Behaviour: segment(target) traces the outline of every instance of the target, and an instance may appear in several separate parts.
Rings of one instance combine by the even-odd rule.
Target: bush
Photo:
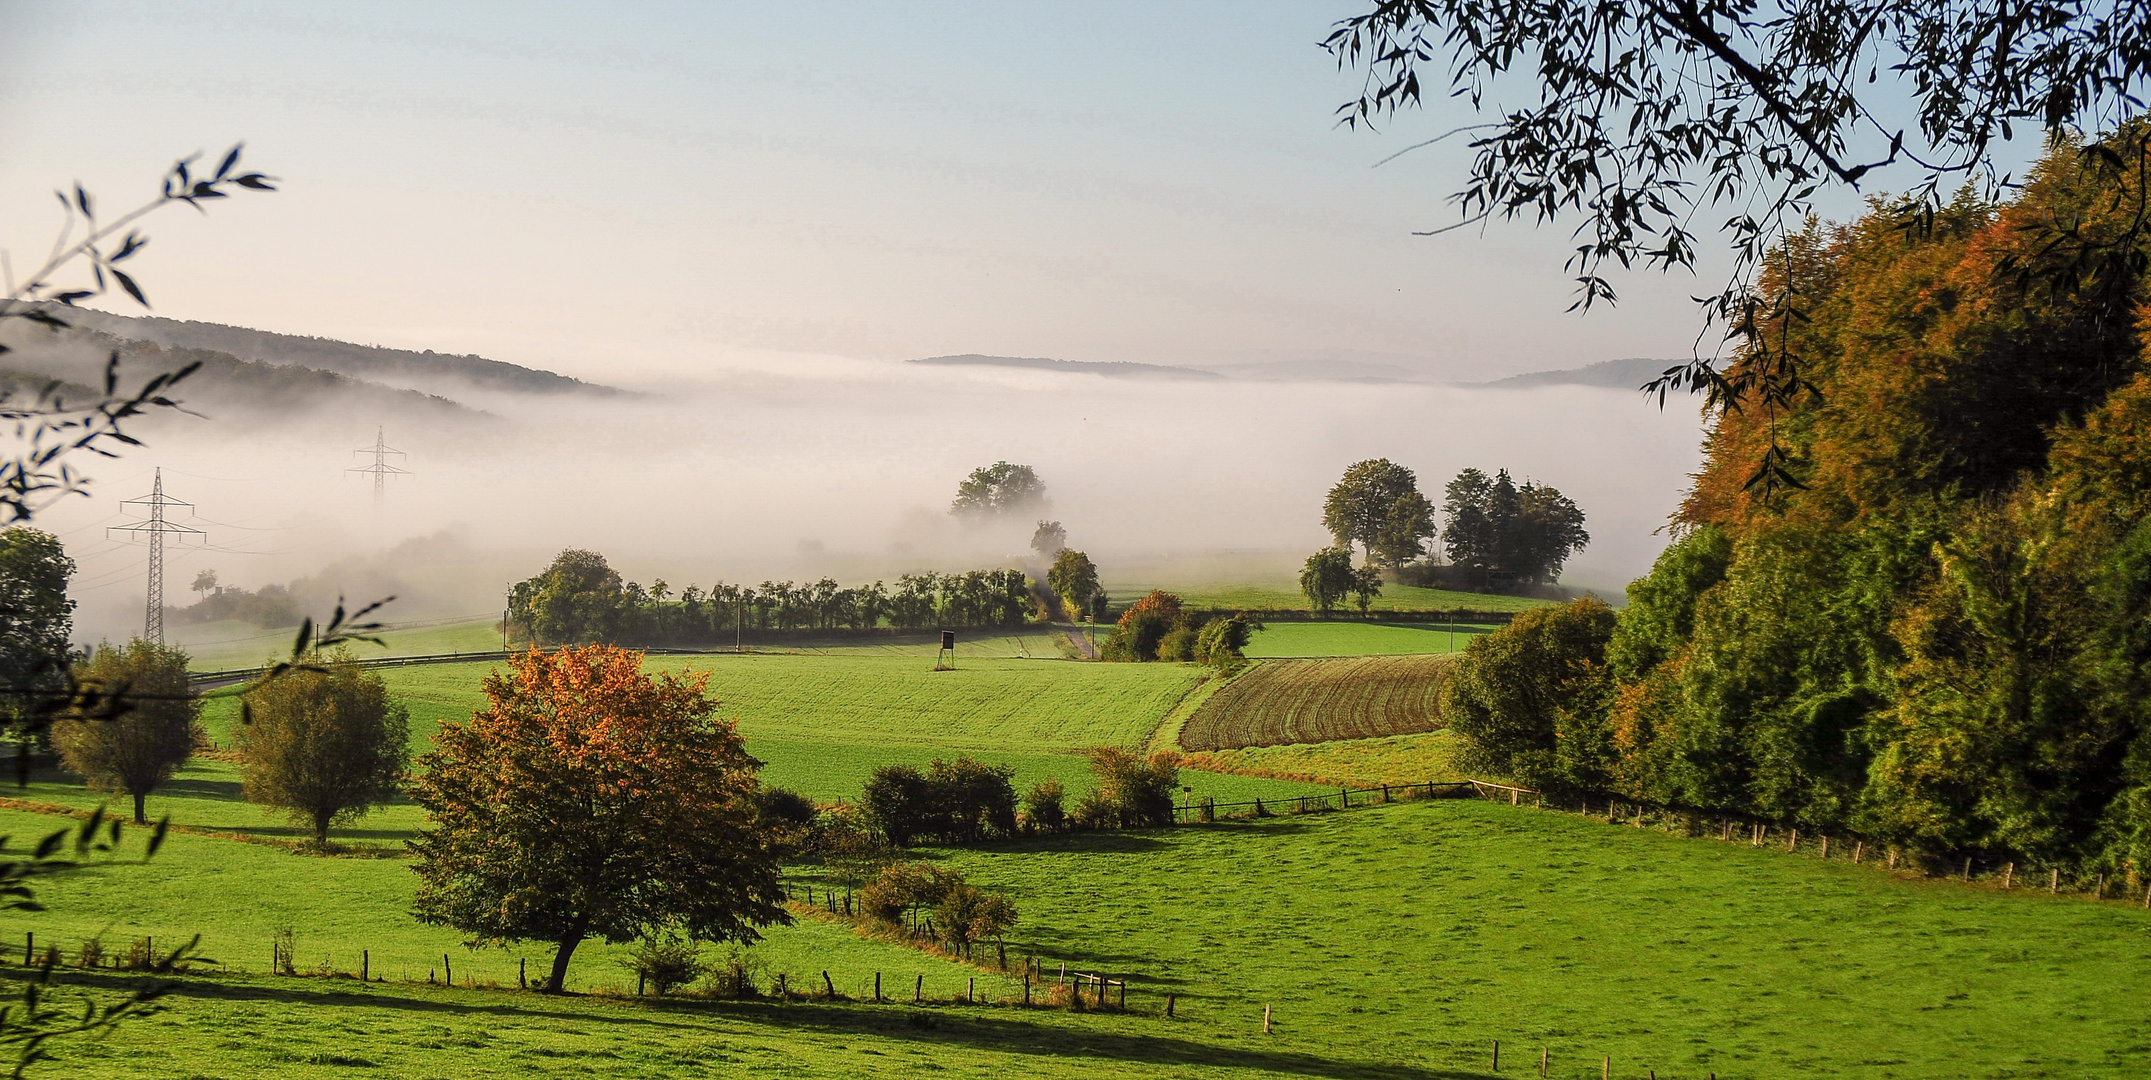
[[[937,908],[953,888],[964,885],[960,873],[922,862],[908,861],[888,864],[858,895],[860,911],[879,923],[894,926],[910,921],[915,924],[918,913]]]
[[[785,788],[772,786],[760,789],[755,796],[756,813],[764,822],[804,827],[814,824],[819,810],[810,798]]]
[[[1067,816],[1064,806],[1065,790],[1059,780],[1048,778],[1033,785],[1024,797],[1024,822],[1029,829],[1036,831],[1055,831],[1066,826]]]
[[[872,820],[893,845],[903,847],[923,838],[949,843],[974,842],[991,836],[1015,834],[1017,800],[1012,781],[1013,767],[988,765],[963,756],[952,762],[935,758],[924,774],[908,766],[885,766],[872,773],[862,794],[862,802]]]
[[[1078,809],[1079,824],[1087,809],[1091,816],[1103,819],[1102,824],[1086,827],[1146,827],[1172,824],[1180,756],[1172,751],[1161,751],[1145,759],[1118,748],[1098,748],[1087,751],[1098,786]],[[1102,807],[1091,806],[1095,799]]]
[[[1182,602],[1177,595],[1159,590],[1154,590],[1128,608],[1122,615],[1101,651],[1102,659],[1119,661],[1146,661],[1159,656],[1159,647],[1169,633],[1185,624],[1181,608]]]
[[[669,933],[659,937],[643,937],[621,963],[653,992],[661,996],[700,979],[708,967],[701,958],[699,944]]]
[[[1118,807],[1100,791],[1094,788],[1083,795],[1069,815],[1069,823],[1077,829],[1086,830],[1104,829],[1117,827],[1119,823]]]
[[[114,718],[61,716],[52,726],[52,741],[66,767],[84,777],[92,789],[121,792],[132,796],[135,823],[146,824],[145,799],[185,762],[202,736],[198,719],[200,707],[187,682],[185,653],[137,638],[122,649],[101,648],[93,659],[76,670],[81,683],[109,692],[129,691],[142,697],[130,700],[124,712]]]
[[[1160,640],[1156,655],[1158,660],[1168,662],[1190,662],[1195,660],[1197,632],[1183,625],[1171,630]]]
[[[1195,640],[1193,660],[1219,668],[1229,668],[1245,660],[1244,649],[1250,641],[1254,630],[1262,629],[1261,622],[1242,613],[1228,617],[1212,619],[1202,627]]]
[[[941,939],[968,959],[973,943],[989,939],[997,940],[1017,922],[1017,912],[1003,894],[987,892],[960,882],[949,887],[934,910]]]

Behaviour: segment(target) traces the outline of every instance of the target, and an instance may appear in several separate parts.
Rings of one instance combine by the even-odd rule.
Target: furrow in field
[[[1180,744],[1191,751],[1370,738],[1429,731],[1443,726],[1439,712],[1439,682],[1449,660],[1438,656],[1371,656],[1358,658],[1277,660],[1263,661],[1219,690],[1182,726]]]

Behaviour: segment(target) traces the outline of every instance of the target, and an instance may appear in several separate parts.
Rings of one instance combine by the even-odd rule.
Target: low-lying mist
[[[199,570],[248,589],[308,576],[355,599],[394,585],[393,621],[498,614],[506,586],[539,570],[563,546],[601,550],[629,578],[682,584],[830,576],[849,583],[921,569],[964,569],[1023,558],[1032,519],[982,529],[962,528],[945,513],[958,481],[973,468],[1002,459],[1036,466],[1074,546],[1090,552],[1111,585],[1117,565],[1168,561],[1199,581],[1205,555],[1237,567],[1264,553],[1284,567],[1327,541],[1318,521],[1323,493],[1350,462],[1384,456],[1417,470],[1422,489],[1438,504],[1442,484],[1462,468],[1501,469],[1560,488],[1587,510],[1593,543],[1570,563],[1563,582],[1615,593],[1663,547],[1659,531],[1698,460],[1698,422],[1684,405],[1662,412],[1634,393],[1575,387],[1500,390],[1383,383],[1123,380],[1083,374],[820,358],[725,364],[692,381],[639,387],[640,396],[472,392],[458,399],[469,411],[406,407],[384,394],[264,410],[215,394],[199,416],[161,415],[135,429],[148,444],[115,461],[85,463],[95,487],[42,516],[78,561],[78,638],[125,637],[141,626],[144,548],[106,536],[106,528],[140,516],[120,501],[145,494],[159,466],[169,495],[191,502],[204,542],[167,548],[167,604],[183,606]],[[401,456],[378,504],[368,477],[345,470],[368,463],[377,428]]]

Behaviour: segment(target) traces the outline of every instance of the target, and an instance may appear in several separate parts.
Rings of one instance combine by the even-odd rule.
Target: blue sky
[[[1315,44],[1352,3],[691,5],[93,3],[11,3],[0,66],[0,236],[19,264],[50,239],[53,185],[79,177],[113,207],[143,195],[170,156],[247,139],[252,162],[286,179],[286,192],[222,207],[205,221],[160,218],[141,268],[159,313],[528,362],[602,379],[685,372],[739,358],[900,358],[962,351],[1193,364],[1354,355],[1486,376],[1629,356],[1684,354],[1699,327],[1688,297],[1717,283],[1650,273],[1627,278],[1619,310],[1570,316],[1565,231],[1504,224],[1427,240],[1409,231],[1448,222],[1463,151],[1439,146],[1372,169],[1393,150],[1468,119],[1447,103],[1372,134],[1337,128],[1332,112],[1357,86]]]

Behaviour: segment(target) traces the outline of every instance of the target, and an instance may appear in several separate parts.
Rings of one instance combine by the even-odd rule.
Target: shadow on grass
[[[166,979],[171,998],[278,1003],[345,1010],[368,1007],[460,1016],[523,1017],[583,1024],[597,1022],[696,1031],[695,1018],[719,1019],[781,1031],[876,1037],[916,1043],[966,1046],[989,1052],[1061,1058],[1085,1058],[1171,1066],[1236,1068],[1271,1074],[1357,1080],[1480,1080],[1480,1072],[1431,1069],[1404,1064],[1333,1059],[1297,1052],[1240,1048],[1196,1041],[1189,1022],[1140,1017],[1133,1022],[1156,1026],[1156,1034],[1039,1022],[1081,1015],[1043,1009],[1018,1011],[1014,1006],[870,1004],[820,1001],[709,1002],[678,999],[565,999],[591,1001],[591,1009],[562,1008],[549,999],[528,992],[439,989],[428,997],[402,996],[400,986],[337,989],[334,981],[288,986],[197,977]],[[133,990],[147,980],[139,976],[74,971],[55,974],[56,982],[113,991]],[[0,969],[0,981],[16,982],[23,972]]]

